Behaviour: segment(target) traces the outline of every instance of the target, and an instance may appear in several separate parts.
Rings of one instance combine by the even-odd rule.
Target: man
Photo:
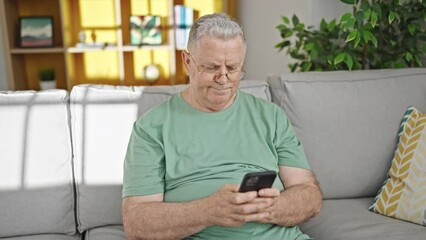
[[[301,233],[297,225],[318,214],[321,207],[322,197],[318,184],[306,161],[302,148],[283,110],[274,104],[239,91],[238,84],[244,72],[243,65],[246,48],[245,38],[239,25],[224,14],[214,14],[201,17],[193,24],[188,41],[188,52],[182,52],[182,58],[191,81],[185,90],[144,114],[134,125],[124,165],[123,204],[123,222],[128,239],[311,239],[306,235]],[[239,184],[246,173],[269,170],[279,172],[280,179],[270,188],[243,193],[238,192]]]

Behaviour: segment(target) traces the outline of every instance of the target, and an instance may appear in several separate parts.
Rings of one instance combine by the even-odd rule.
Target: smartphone
[[[239,191],[239,192],[258,191],[264,188],[268,188],[272,187],[273,183],[275,180],[277,173],[273,171],[262,171],[264,172],[259,172],[247,173],[244,177],[241,184]]]

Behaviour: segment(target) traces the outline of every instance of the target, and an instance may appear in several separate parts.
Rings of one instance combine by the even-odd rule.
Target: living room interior
[[[313,0],[293,1],[286,1],[272,0],[266,4],[253,0],[240,1],[236,0],[209,0],[204,4],[200,4],[195,1],[187,1],[195,7],[201,7],[201,13],[211,12],[218,6],[238,20],[244,28],[248,44],[247,55],[245,63],[247,71],[245,79],[265,79],[268,74],[279,72],[288,72],[287,64],[292,60],[282,52],[278,52],[274,47],[280,40],[280,34],[275,27],[281,22],[281,16],[291,17],[294,13],[307,24],[315,26],[321,18],[330,19],[339,17],[342,13],[351,9],[347,5],[330,0],[318,2]],[[67,32],[63,32],[69,40],[64,40],[60,37],[62,42],[55,42],[56,53],[50,54],[50,60],[42,65],[37,62],[37,54],[30,54],[34,49],[30,49],[28,54],[19,54],[18,36],[18,27],[17,22],[10,30],[3,23],[0,29],[0,56],[5,56],[0,59],[0,90],[27,89],[38,89],[37,82],[38,75],[37,70],[31,70],[19,78],[32,79],[30,85],[24,84],[20,87],[10,85],[16,85],[10,81],[13,70],[20,74],[21,65],[34,65],[37,69],[49,67],[49,62],[57,62],[57,57],[63,62],[63,51],[67,51],[68,62],[78,62],[73,66],[67,66],[68,75],[77,75],[73,72],[83,72],[83,67],[78,65],[83,60],[77,60],[84,55],[89,55],[94,53],[70,53],[78,42],[78,34],[81,28],[74,27],[72,35]],[[135,51],[133,58],[138,58],[137,63],[130,58],[131,53],[125,51],[124,56],[125,65],[134,65],[134,73],[131,78],[136,80],[126,85],[146,85],[151,83],[142,80],[142,69],[150,62],[139,59],[145,59],[147,54],[152,54],[156,51]],[[152,1],[154,14],[161,14],[164,24],[173,24],[168,21],[169,9],[164,10],[164,3],[170,2],[176,5],[180,4],[184,1],[156,1]],[[149,1],[124,1],[125,7],[130,8],[129,4],[134,4],[135,14],[146,14]],[[40,15],[52,15],[45,8],[49,1],[45,4],[32,1],[32,7],[38,12],[33,14],[24,8],[25,16]],[[97,22],[90,18],[93,13],[88,10],[88,16],[82,16],[82,24],[103,28],[103,22]],[[99,51],[99,55],[111,55],[111,61],[106,61],[105,65],[113,68],[118,72],[116,60],[117,56],[113,55],[113,51]],[[107,8],[108,13],[114,14],[113,3],[118,1],[107,1],[99,6]],[[63,24],[58,20],[54,20],[55,37],[59,38],[61,29],[58,25]],[[67,83],[63,80],[59,80],[59,88],[70,90],[72,83]],[[56,66],[60,71],[56,74],[58,78],[65,78],[64,66]],[[168,47],[167,35],[172,33],[163,32],[163,46]],[[88,28],[85,41],[91,44],[90,28]],[[14,37],[9,35],[10,40],[6,39],[5,32],[13,30]],[[13,4],[24,6],[26,1],[20,0]],[[125,41],[124,45],[129,45],[129,36],[123,36]],[[103,16],[106,20],[115,24],[112,17]],[[176,69],[180,75],[185,75],[177,64]],[[166,81],[154,83],[158,85],[170,84]],[[90,70],[90,63],[86,70],[89,74],[97,69]],[[163,55],[164,49],[159,49],[157,55]],[[169,65],[170,61],[166,59],[161,64]],[[119,81],[112,81],[113,84],[127,84]],[[126,78],[128,78],[130,70],[126,67]],[[11,11],[6,8],[7,16],[11,16]],[[52,47],[42,50],[54,51]],[[72,76],[68,76],[66,81],[71,81]],[[52,12],[56,14],[60,9],[56,9]],[[102,36],[98,36],[98,41],[102,41]],[[57,49],[63,46],[68,50]],[[9,53],[11,59],[6,61]],[[9,41],[10,47],[5,48]],[[19,16],[14,16],[15,22]],[[108,73],[101,72],[101,74],[108,75]],[[129,28],[128,24],[122,27]],[[15,53],[10,53],[15,48]],[[176,58],[181,58],[174,53]],[[97,1],[85,1],[89,3]],[[112,73],[118,75],[123,73]],[[69,6],[70,9],[76,6]],[[101,56],[105,59],[109,57]],[[58,19],[59,15],[55,15]],[[115,76],[111,78],[119,78]]]
[[[353,10],[349,3],[359,0],[267,0],[0,0],[0,150],[0,239],[19,240],[126,240],[121,214],[123,162],[133,123],[145,112],[186,88],[187,79],[179,57],[184,48],[177,44],[175,11],[182,11],[182,5],[192,9],[188,15],[196,17],[219,8],[239,20],[244,30],[248,45],[244,65],[247,72],[238,89],[280,106],[291,122],[323,191],[323,205],[319,215],[301,225],[300,229],[314,239],[325,240],[426,240],[426,67],[426,43],[419,61],[407,54],[399,57],[413,67],[353,70],[292,72],[288,65],[297,61],[275,46],[284,40],[277,26],[296,15],[306,25],[319,29],[321,20],[339,19],[345,13]],[[53,26],[52,42],[39,43],[20,37],[20,25],[27,21],[35,25],[32,16]],[[131,28],[145,21],[156,26],[148,43],[131,34]],[[419,31],[419,47],[426,41],[424,14],[423,25],[405,28],[409,33]],[[56,78],[55,85],[42,90],[41,74],[45,78]],[[340,64],[345,68],[350,64],[347,57],[329,64]],[[419,2],[424,9],[426,5],[419,0],[406,0],[405,2]],[[373,49],[374,43],[370,38],[365,41]],[[42,44],[37,47],[25,47],[25,44]],[[163,36],[158,37],[158,28]]]

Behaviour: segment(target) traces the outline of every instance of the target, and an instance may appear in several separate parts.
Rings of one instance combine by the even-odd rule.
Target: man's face
[[[213,111],[220,111],[232,104],[239,84],[245,53],[245,44],[240,37],[227,40],[218,38],[202,37],[200,40],[199,45],[183,58],[190,78],[190,96],[202,108]]]

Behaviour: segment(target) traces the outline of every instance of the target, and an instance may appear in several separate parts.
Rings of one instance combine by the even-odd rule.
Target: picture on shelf
[[[20,47],[34,48],[41,47],[53,47],[54,43],[53,42],[53,18],[49,16],[44,17],[21,17],[19,21],[20,32],[19,39]]]
[[[160,16],[147,15],[145,16],[136,16],[132,15],[134,16],[130,16],[130,43],[133,45],[158,45],[162,44],[161,18]]]

